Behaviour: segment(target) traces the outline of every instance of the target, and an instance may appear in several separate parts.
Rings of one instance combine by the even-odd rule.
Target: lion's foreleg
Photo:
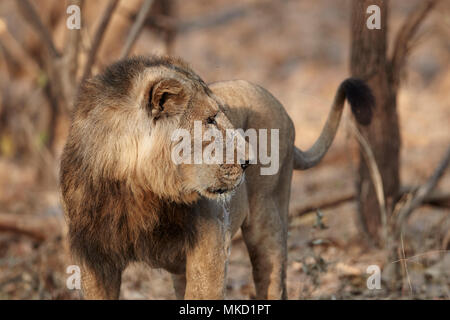
[[[197,245],[188,252],[186,258],[186,288],[185,299],[224,299],[225,295],[225,289],[227,262],[229,249],[228,237],[226,235],[226,231],[222,221],[210,218],[203,220],[199,223]]]
[[[121,271],[117,270],[109,273],[107,279],[102,279],[96,271],[92,268],[84,266],[81,269],[81,275],[83,294],[85,299],[92,300],[109,300],[118,299],[119,297],[121,281]]]

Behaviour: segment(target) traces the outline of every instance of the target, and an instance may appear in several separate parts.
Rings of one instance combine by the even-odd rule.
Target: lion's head
[[[159,197],[178,202],[191,202],[201,195],[211,198],[217,198],[234,190],[242,182],[244,170],[248,163],[245,155],[240,159],[236,156],[233,163],[208,163],[195,161],[195,146],[198,142],[204,148],[216,140],[196,142],[195,130],[201,127],[203,133],[209,129],[221,132],[226,138],[226,130],[234,129],[232,124],[225,114],[222,103],[201,79],[182,61],[170,58],[133,58],[120,61],[107,68],[105,72],[84,83],[79,94],[71,131],[71,141],[79,140],[78,152],[92,172],[93,177],[105,177],[109,179],[126,180],[131,188],[138,187],[152,192]],[[189,163],[177,163],[173,161],[173,148],[181,142],[173,139],[174,134],[178,130],[190,133],[190,150],[193,161]],[[223,143],[223,154],[225,159],[227,143]],[[236,139],[244,139],[238,135]],[[239,144],[233,144],[233,149]]]

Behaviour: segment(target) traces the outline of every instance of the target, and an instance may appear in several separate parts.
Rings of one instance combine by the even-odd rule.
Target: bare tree
[[[56,141],[57,138],[62,136],[60,133],[66,125],[64,119],[67,119],[67,114],[70,109],[75,93],[76,74],[78,66],[78,59],[80,36],[80,30],[76,29],[66,31],[65,51],[59,51],[55,45],[50,31],[43,22],[33,4],[28,0],[18,0],[17,5],[25,21],[30,24],[38,35],[46,49],[46,59],[44,59],[44,66],[45,70],[48,75],[48,83],[46,90],[52,110],[49,128],[49,145],[54,153],[55,151],[62,146],[63,141]],[[83,8],[83,0],[71,0],[70,3]]]
[[[33,4],[28,0],[18,0],[17,4],[25,22],[30,25],[39,37],[46,50],[43,67],[48,76],[48,83],[45,89],[52,110],[49,128],[49,140],[48,145],[56,157],[61,150],[66,136],[68,116],[80,83],[90,76],[92,68],[95,64],[98,51],[112,16],[118,4],[119,0],[110,0],[101,16],[87,55],[87,62],[81,67],[79,63],[81,35],[80,29],[66,29],[65,36],[64,50],[59,50],[56,46],[51,33],[39,15]],[[142,28],[153,2],[153,0],[144,0],[138,12],[139,19],[132,26],[128,34],[120,58],[126,57],[130,52]],[[77,5],[82,11],[85,0],[69,0],[68,5]]]
[[[397,96],[400,83],[400,75],[415,38],[417,31],[427,15],[439,0],[430,0],[422,1],[406,19],[395,38],[392,54],[388,54],[387,38],[389,29],[388,24],[389,11],[388,6],[388,0],[353,0],[352,6],[351,33],[352,40],[351,49],[351,75],[365,79],[373,90],[376,101],[372,125],[365,127],[359,126],[359,130],[371,146],[382,180],[385,200],[387,208],[386,212],[392,212],[400,192],[399,160],[401,141],[397,108]],[[378,242],[382,221],[380,206],[371,177],[370,170],[363,158],[363,153],[360,151],[359,172],[356,183],[359,214],[362,227],[374,242]],[[371,5],[377,5],[380,9],[381,29],[369,29],[366,25],[366,10]]]

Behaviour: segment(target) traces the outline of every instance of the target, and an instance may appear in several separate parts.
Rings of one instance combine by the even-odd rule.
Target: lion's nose
[[[241,160],[241,167],[243,171],[249,166],[250,162],[249,160]]]

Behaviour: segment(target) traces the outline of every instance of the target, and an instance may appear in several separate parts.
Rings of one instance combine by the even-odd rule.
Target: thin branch
[[[445,208],[450,208],[450,194],[449,192],[445,192],[438,190],[432,190],[425,198],[422,203],[422,205],[428,205],[436,207]],[[413,187],[403,186],[400,190],[400,195],[405,195],[403,194],[411,193],[415,194],[420,187],[420,186]]]
[[[425,19],[427,15],[433,8],[439,0],[427,0],[422,2],[409,14],[404,23],[397,34],[396,38],[394,42],[394,48],[391,61],[393,70],[393,74],[398,76],[399,72],[403,66],[406,60],[408,54],[411,48],[411,44],[414,37],[421,24]]]
[[[144,25],[147,16],[153,4],[153,0],[144,0],[144,1],[140,9],[136,19],[129,32],[124,46],[122,49],[120,56],[120,59],[127,57],[130,52],[142,29]]]
[[[5,52],[5,60],[11,60],[10,63],[22,70],[33,74],[37,74],[40,70],[39,66],[35,61],[21,45],[16,40],[10,33],[7,26],[6,22],[0,18],[0,49],[3,49]]]
[[[81,33],[80,29],[72,29],[66,28],[65,36],[66,36],[65,42],[64,59],[63,66],[60,71],[61,77],[62,82],[63,80],[63,88],[65,91],[64,95],[66,100],[72,101],[75,92],[76,84],[76,80],[78,68],[78,58],[79,54]],[[80,12],[84,12],[83,11],[84,0],[70,0],[67,4],[79,6]],[[70,106],[71,104],[66,105]]]
[[[105,32],[119,1],[120,0],[110,0],[100,20],[99,24],[95,33],[94,37],[88,56],[87,62],[86,62],[80,84],[91,75],[91,71],[92,67],[95,63],[97,53],[100,46],[102,42]]]
[[[41,39],[45,44],[49,52],[52,57],[59,57],[60,55],[54,44],[52,37],[49,31],[42,21],[33,5],[27,0],[17,0],[17,4],[19,8],[19,10],[22,14],[24,18],[33,28],[38,34]]]
[[[414,210],[421,205],[437,184],[444,173],[450,162],[450,146],[449,146],[443,158],[431,176],[424,185],[419,188],[414,197],[413,197],[399,210],[398,217],[396,222],[397,230],[400,230],[404,223]]]
[[[224,10],[210,13],[196,17],[182,20],[176,19],[176,18],[160,14],[152,15],[146,18],[145,24],[164,29],[169,29],[177,31],[179,33],[187,33],[195,30],[220,26],[226,24],[243,17],[254,11],[254,10],[266,7],[271,2],[265,1],[255,1],[242,5],[237,5],[233,7],[228,7]],[[129,13],[129,19],[134,19],[134,15]]]
[[[387,234],[388,236],[387,227],[387,212],[384,191],[383,183],[380,172],[378,167],[373,153],[369,144],[359,131],[357,127],[351,122],[349,122],[351,128],[355,135],[361,147],[362,153],[367,165],[374,186],[380,209],[382,226],[383,237],[383,241],[387,241]]]

